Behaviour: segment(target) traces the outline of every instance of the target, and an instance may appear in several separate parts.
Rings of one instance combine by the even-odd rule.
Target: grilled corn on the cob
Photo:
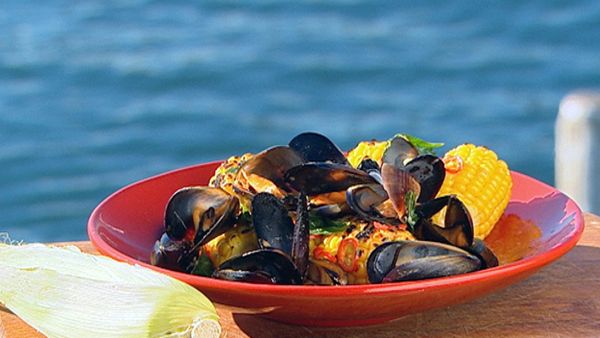
[[[512,182],[509,170],[505,162],[499,159],[495,153],[487,148],[470,144],[463,144],[447,152],[443,158],[446,168],[446,176],[438,196],[454,194],[465,204],[472,218],[476,237],[482,239],[486,237],[500,218],[510,199]]]

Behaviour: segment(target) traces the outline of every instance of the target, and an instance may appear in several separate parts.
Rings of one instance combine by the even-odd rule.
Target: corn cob
[[[385,150],[389,146],[389,141],[379,141],[373,140],[371,141],[362,141],[354,148],[348,153],[347,158],[350,163],[354,168],[358,167],[362,160],[368,157],[369,158],[379,163],[381,159]]]
[[[446,168],[446,176],[438,196],[454,194],[465,204],[471,215],[474,224],[475,236],[481,239],[485,238],[491,231],[503,213],[510,199],[512,184],[510,173],[505,162],[499,159],[495,153],[487,148],[470,144],[463,144],[447,152],[443,158]],[[440,222],[441,213],[435,221]]]
[[[348,284],[364,284],[368,283],[367,269],[366,265],[369,254],[378,246],[386,241],[407,240],[414,240],[413,235],[402,227],[391,226],[362,222],[360,223],[354,223],[344,232],[327,235],[311,235],[309,243],[309,251],[312,260],[324,260],[335,263],[347,272]],[[344,242],[352,242],[357,245],[356,250],[344,250]]]

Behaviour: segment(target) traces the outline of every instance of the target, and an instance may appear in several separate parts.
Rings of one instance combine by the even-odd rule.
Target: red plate
[[[533,251],[526,257],[515,262],[494,268],[462,275],[420,281],[373,285],[337,286],[274,286],[225,281],[179,273],[155,267],[148,264],[151,248],[163,231],[163,212],[169,197],[179,188],[192,185],[206,185],[220,162],[213,162],[172,171],[134,183],[114,193],[97,206],[91,215],[88,224],[88,234],[92,243],[101,253],[119,260],[141,265],[164,273],[188,283],[200,290],[213,301],[238,307],[279,321],[310,326],[343,326],[375,324],[395,319],[408,314],[465,302],[503,288],[525,278],[563,255],[575,246],[583,230],[584,223],[581,211],[573,201],[552,187],[520,173],[512,172],[513,182],[513,193],[506,214],[515,214],[526,220],[532,220],[541,229],[541,235]]]

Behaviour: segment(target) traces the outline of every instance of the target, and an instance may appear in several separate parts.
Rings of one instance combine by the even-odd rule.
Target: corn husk
[[[145,268],[115,261],[107,257],[85,254],[75,247],[54,247],[41,244],[13,245],[0,244],[0,302],[30,325],[48,337],[194,337],[219,337],[221,329],[214,306],[204,295],[192,287],[173,278]]]

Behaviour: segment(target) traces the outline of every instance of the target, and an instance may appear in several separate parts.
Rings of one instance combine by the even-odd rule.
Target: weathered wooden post
[[[566,96],[561,102],[556,122],[555,137],[555,178],[557,188],[567,194],[577,202],[582,209],[600,215],[600,91],[577,91]]]

